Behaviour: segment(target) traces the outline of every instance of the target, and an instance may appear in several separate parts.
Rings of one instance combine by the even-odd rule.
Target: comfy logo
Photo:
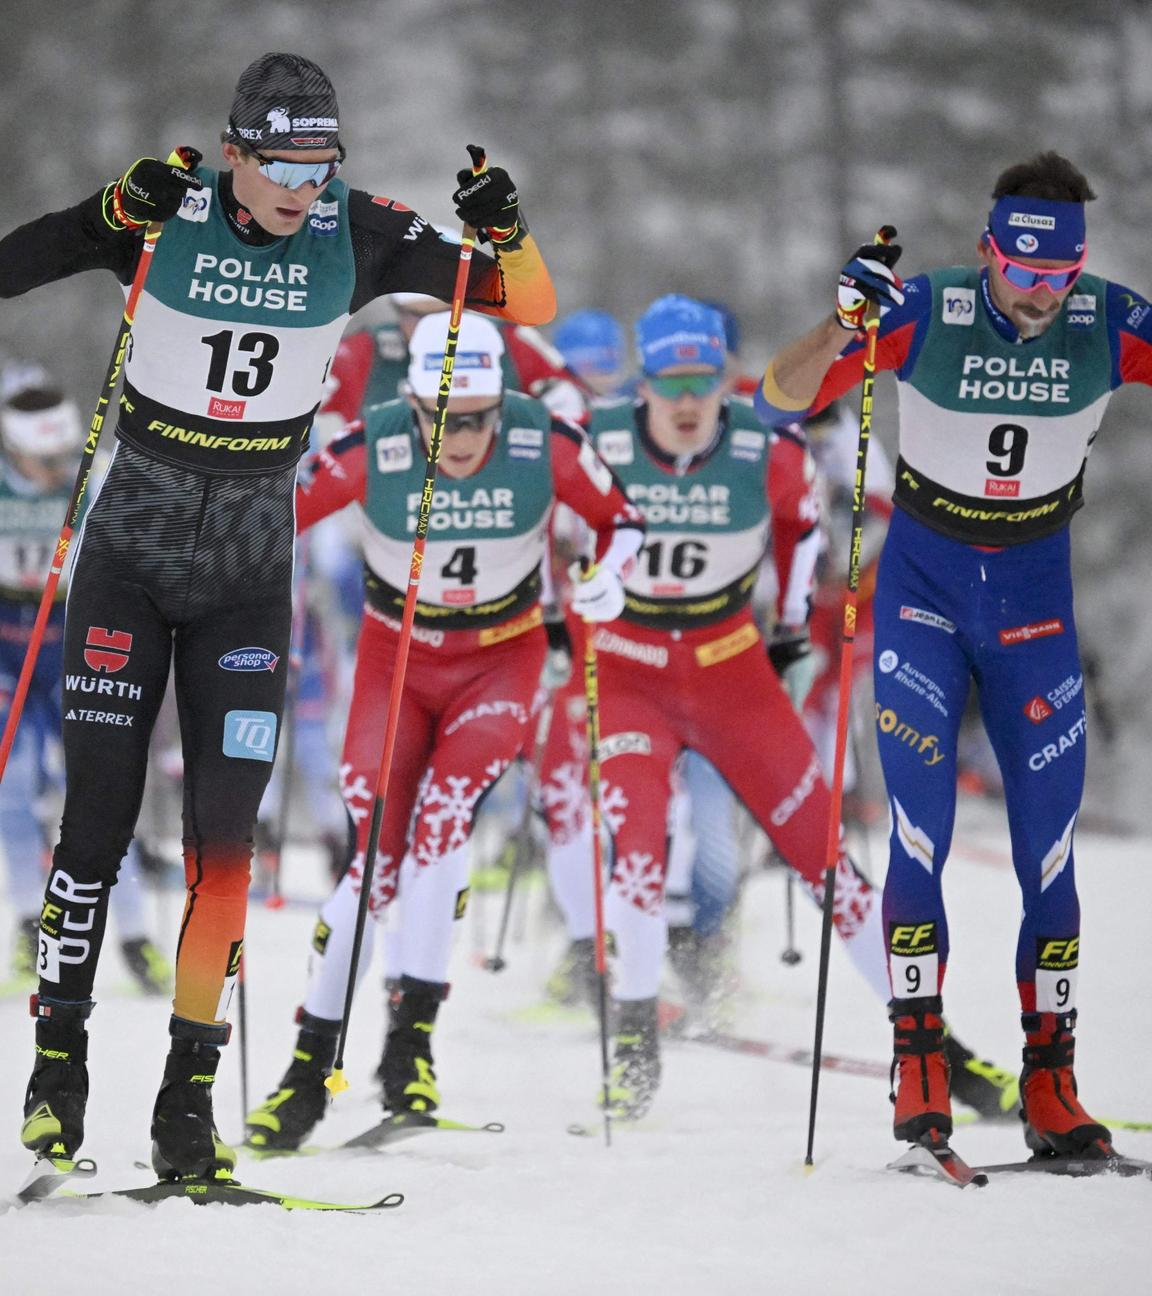
[[[134,637],[130,633],[119,631],[111,631],[105,628],[92,626],[88,629],[84,659],[90,669],[97,672],[116,673],[127,665]]]
[[[923,763],[931,767],[945,759],[945,753],[938,748],[939,739],[937,735],[924,735],[900,719],[896,712],[889,708],[881,708],[880,703],[875,703],[876,721],[881,733],[892,736],[898,741],[902,742],[924,758]]]

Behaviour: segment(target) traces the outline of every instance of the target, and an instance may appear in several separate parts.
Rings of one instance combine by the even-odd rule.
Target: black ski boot
[[[121,952],[129,973],[142,993],[151,996],[170,994],[172,990],[174,974],[173,968],[150,940],[142,937],[121,941]]]
[[[953,1099],[974,1111],[985,1120],[1012,1120],[1018,1117],[1021,1109],[1020,1083],[1016,1075],[986,1060],[982,1060],[954,1036],[945,1023],[944,1052],[950,1067],[950,1091]]]
[[[379,1073],[383,1090],[383,1103],[386,1111],[395,1114],[404,1112],[433,1113],[440,1104],[431,1048],[431,1037],[438,1009],[450,990],[448,984],[430,982],[403,975],[389,998],[389,1027]]]
[[[300,1029],[293,1053],[293,1060],[280,1081],[278,1089],[246,1116],[246,1146],[263,1151],[296,1151],[324,1116],[330,1094],[324,1082],[332,1070],[335,1059],[341,1022],[313,1016],[301,1008],[295,1016]]]
[[[56,1001],[40,996],[32,996],[31,1011],[36,1018],[35,1039],[36,1059],[26,1092],[21,1142],[40,1157],[73,1159],[84,1138],[84,1117],[89,1088],[86,1062],[88,1038],[84,1024],[94,1006],[93,1001],[71,1002]]]
[[[211,1178],[219,1171],[230,1172],[236,1165],[236,1153],[221,1140],[215,1126],[212,1107],[212,1087],[220,1058],[219,1045],[227,1040],[227,1029],[173,1021],[174,1033],[152,1119],[152,1165],[160,1180]]]
[[[658,1031],[658,999],[651,999],[616,1002],[616,1038],[608,1098],[608,1113],[614,1120],[638,1120],[648,1112],[662,1078]]]

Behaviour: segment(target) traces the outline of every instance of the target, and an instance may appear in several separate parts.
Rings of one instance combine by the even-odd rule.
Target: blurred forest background
[[[213,160],[239,71],[268,50],[294,50],[318,60],[337,86],[351,184],[401,199],[434,221],[453,221],[449,197],[468,142],[481,142],[512,173],[558,285],[562,313],[594,304],[630,322],[651,298],[673,289],[728,301],[743,323],[747,368],[759,370],[772,350],[830,309],[836,269],[885,220],[900,227],[904,273],[972,259],[993,179],[1002,168],[1041,149],[1059,148],[1086,170],[1100,198],[1090,211],[1090,268],[1145,292],[1152,289],[1148,249],[1152,204],[1152,8],[1143,0],[731,0],[344,0],[336,6],[273,0],[99,0],[62,6],[1,0],[0,99],[9,142],[0,201],[0,230],[79,199],[120,173],[135,157],[190,142]],[[1103,695],[1119,720],[1119,741],[1109,756],[1098,723],[1089,761],[1095,791],[1120,818],[1138,818],[1152,746],[1152,606],[1139,582],[1152,567],[1150,392],[1117,395],[1092,458],[1085,511],[1075,521],[1081,637],[1101,658]],[[0,352],[45,361],[88,407],[116,332],[120,298],[112,276],[89,275],[0,305]],[[894,400],[887,386],[881,394],[880,438],[893,446]]]

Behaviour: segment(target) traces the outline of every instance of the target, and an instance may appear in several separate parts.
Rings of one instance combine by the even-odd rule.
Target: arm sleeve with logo
[[[102,191],[70,208],[46,214],[19,227],[0,240],[0,298],[15,297],[37,287],[91,269],[111,269],[122,284],[130,283],[143,246],[140,231],[112,230],[101,216]]]
[[[766,476],[766,490],[771,510],[771,536],[778,591],[776,613],[778,622],[788,625],[804,625],[809,619],[815,566],[820,544],[819,528],[820,508],[811,458],[803,441],[792,433],[779,431],[773,436]]]
[[[459,245],[445,240],[424,219],[398,201],[352,189],[349,194],[349,215],[356,255],[357,283],[351,307],[353,313],[375,297],[396,292],[419,292],[450,303],[459,255]],[[555,315],[556,301],[550,275],[531,234],[514,252],[500,253],[497,261],[477,249],[472,253],[466,302],[471,309],[524,324],[547,324]]]
[[[620,575],[639,550],[643,542],[645,531],[642,516],[629,499],[619,480],[599,456],[586,436],[575,426],[557,419],[552,422],[551,457],[554,487],[557,500],[570,508],[596,532],[596,562]]]
[[[318,456],[312,469],[302,477],[296,489],[296,530],[298,535],[324,518],[352,503],[364,501],[367,476],[367,464],[365,434],[361,427],[335,440]]]
[[[1106,296],[1106,318],[1113,360],[1112,387],[1133,383],[1152,386],[1152,305],[1144,297],[1121,285],[1109,283]]]

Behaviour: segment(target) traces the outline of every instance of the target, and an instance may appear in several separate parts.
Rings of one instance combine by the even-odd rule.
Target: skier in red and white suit
[[[439,1105],[429,1040],[439,1004],[445,998],[453,919],[462,916],[467,896],[470,834],[478,807],[525,742],[547,644],[538,597],[548,517],[557,499],[578,513],[596,535],[598,567],[574,597],[578,613],[591,621],[615,618],[625,602],[621,575],[643,542],[643,525],[620,485],[577,427],[554,418],[539,400],[503,389],[501,336],[491,321],[465,314],[461,323],[443,444],[399,718],[399,729],[371,884],[370,911],[380,920],[399,890],[403,917],[394,955],[396,981],[381,1077],[388,1112],[429,1113]],[[365,511],[366,602],[341,771],[342,793],[356,830],[357,858],[324,907],[314,936],[311,975],[292,1063],[275,1093],[247,1117],[250,1145],[296,1148],[323,1114],[350,965],[356,916],[418,507],[448,324],[447,312],[426,317],[411,335],[407,398],[371,408],[363,428],[330,445],[296,501],[300,529],[353,502]]]

